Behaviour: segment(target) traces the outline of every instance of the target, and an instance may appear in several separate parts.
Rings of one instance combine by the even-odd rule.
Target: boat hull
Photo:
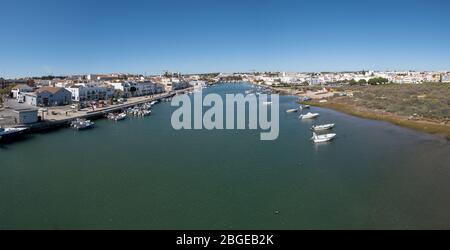
[[[18,138],[23,135],[23,134],[26,130],[26,128],[17,128],[19,129],[14,129],[14,131],[2,131],[0,134],[0,140],[12,140],[16,138]]]
[[[330,139],[322,139],[314,140],[314,143],[324,143],[332,141],[334,138]]]
[[[303,116],[299,117],[303,120],[310,119],[315,119],[319,117],[319,115],[316,115],[312,116]]]
[[[335,139],[336,135],[337,134],[326,134],[328,135],[313,136],[315,137],[311,138],[314,143],[324,143],[329,142]]]
[[[316,132],[331,130],[334,128],[334,124],[330,125],[322,126],[318,126],[312,127],[312,130]]]
[[[85,130],[93,128],[93,125],[87,125],[89,126],[76,127],[77,130]]]

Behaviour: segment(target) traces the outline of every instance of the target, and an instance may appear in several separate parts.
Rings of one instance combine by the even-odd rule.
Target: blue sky
[[[206,72],[239,72],[252,70],[295,71],[335,71],[368,69],[383,70],[389,69],[436,70],[450,70],[450,0],[412,0],[408,1],[382,0],[355,1],[351,0],[332,1],[244,0],[201,0],[129,1],[103,0],[94,1],[82,0],[1,0],[0,5],[0,77],[14,77],[34,75],[124,72],[135,73],[157,74],[167,70],[189,73]]]

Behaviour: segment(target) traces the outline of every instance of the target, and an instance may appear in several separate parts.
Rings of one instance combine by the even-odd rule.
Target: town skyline
[[[436,70],[382,70],[364,69],[359,70],[351,70],[329,71],[324,70],[320,71],[297,71],[275,70],[254,70],[226,72],[227,71],[201,72],[182,72],[174,70],[170,70],[150,72],[127,72],[123,71],[111,72],[90,72],[67,74],[61,74],[50,72],[49,74],[33,75],[26,75],[14,77],[6,77],[0,74],[0,78],[6,80],[30,79],[37,78],[41,78],[52,77],[56,78],[63,77],[86,76],[93,75],[132,75],[149,77],[154,76],[161,76],[167,73],[172,74],[178,74],[186,76],[193,75],[223,74],[260,74],[279,73],[302,74],[322,74],[326,73],[337,74],[347,73],[370,72],[385,72],[396,73],[400,74],[405,73],[449,73],[450,69]]]

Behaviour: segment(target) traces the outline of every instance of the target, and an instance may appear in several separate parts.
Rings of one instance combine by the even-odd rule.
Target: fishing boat
[[[144,109],[137,107],[135,107],[130,109],[126,112],[130,115],[133,116],[142,116],[142,112]]]
[[[299,109],[290,109],[285,112],[289,113],[294,113],[299,111]]]
[[[320,116],[320,114],[316,113],[312,113],[310,112],[304,115],[300,115],[299,119],[314,119]]]
[[[326,124],[324,125],[317,125],[312,127],[312,130],[315,131],[324,131],[333,129],[335,126],[335,124]]]
[[[149,104],[152,106],[158,103],[158,101],[153,101]]]
[[[90,121],[91,120],[81,119],[79,118],[71,122],[71,127],[78,130],[82,130],[92,128],[94,126],[94,122]]]
[[[330,134],[318,135],[315,133],[313,133],[313,137],[310,139],[315,143],[321,143],[328,142],[334,139],[338,135],[334,134]]]
[[[115,118],[115,114],[111,113],[110,113],[106,115],[106,118],[110,120],[114,120]]]
[[[301,105],[300,108],[302,110],[306,109],[310,109],[311,106],[309,105]]]
[[[122,113],[115,115],[114,120],[117,121],[123,120],[126,119],[127,115],[126,113]]]
[[[144,104],[139,108],[144,109],[150,109],[151,108],[153,104],[149,103],[146,103]]]
[[[13,138],[20,135],[21,133],[28,129],[26,128],[14,128],[16,127],[8,128],[4,128],[0,127],[0,139],[4,139]]]
[[[142,116],[148,116],[153,112],[150,110],[143,110],[142,112]]]
[[[270,105],[274,102],[263,102],[263,105]]]
[[[309,97],[299,97],[299,102],[305,102],[313,100]]]

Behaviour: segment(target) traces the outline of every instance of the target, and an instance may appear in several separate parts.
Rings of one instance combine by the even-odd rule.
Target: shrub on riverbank
[[[339,98],[341,102],[356,105],[372,109],[381,110],[404,116],[417,116],[430,119],[444,121],[450,120],[450,84],[445,84],[428,83],[424,84],[395,84],[371,86],[353,86],[348,89],[354,91],[354,98]]]
[[[327,103],[321,103],[318,101],[312,101],[312,105],[335,109],[342,112],[361,117],[371,119],[387,121],[394,124],[434,134],[439,134],[443,135],[450,141],[450,84],[430,83],[416,85],[408,84],[401,85],[395,84],[368,86],[346,86],[335,90],[342,92],[352,92],[354,96],[339,96],[332,98]]]

